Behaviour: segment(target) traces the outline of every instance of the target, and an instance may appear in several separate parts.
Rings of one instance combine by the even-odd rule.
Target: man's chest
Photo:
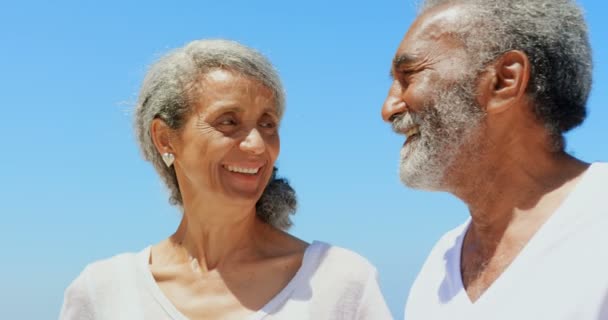
[[[574,242],[557,244],[545,251],[513,261],[500,272],[485,267],[492,272],[482,274],[468,283],[468,287],[464,286],[465,276],[456,268],[447,268],[453,261],[437,261],[437,272],[421,274],[410,294],[408,305],[408,319],[552,319],[575,320],[608,319],[608,278],[604,275],[608,267],[608,255],[599,253],[598,248],[584,248],[576,246]],[[471,298],[471,292],[479,292],[476,299]]]

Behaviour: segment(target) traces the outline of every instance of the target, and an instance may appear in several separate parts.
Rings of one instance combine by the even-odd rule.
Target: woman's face
[[[275,101],[272,91],[262,84],[243,75],[223,69],[218,69],[205,74],[199,87],[199,95],[195,91],[194,96],[198,96],[192,113],[183,127],[175,144],[175,168],[182,194],[186,197],[200,195],[224,198],[231,201],[247,200],[255,202],[259,199],[272,174],[274,164],[279,152],[280,144],[278,131],[279,119],[276,112]]]

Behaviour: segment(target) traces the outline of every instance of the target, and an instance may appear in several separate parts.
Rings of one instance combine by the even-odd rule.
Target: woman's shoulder
[[[150,249],[146,248],[139,252],[128,252],[122,253],[106,258],[101,259],[88,264],[85,268],[83,272],[87,272],[94,275],[103,275],[109,273],[118,273],[125,270],[135,267],[141,259],[144,254]]]
[[[312,250],[317,252],[319,262],[317,272],[336,279],[365,282],[371,277],[376,275],[377,272],[375,266],[365,257],[349,249],[319,241],[314,241],[311,245]]]
[[[363,256],[351,250],[338,246],[331,245],[323,242],[314,241],[307,251],[307,258],[317,258],[317,264],[316,268],[305,281],[301,281],[304,285],[298,288],[304,292],[314,292],[310,301],[317,310],[325,310],[330,314],[336,310],[336,306],[341,306],[339,319],[387,319],[391,318],[379,288],[377,271],[373,264]]]
[[[60,319],[93,319],[96,308],[95,306],[106,305],[111,305],[116,301],[118,292],[122,292],[124,288],[136,283],[136,277],[139,261],[143,261],[147,248],[138,253],[124,253],[113,256],[109,258],[99,260],[88,264],[70,284],[66,289],[64,295],[64,303],[61,310]]]
[[[149,248],[147,248],[139,252],[128,252],[119,254],[106,258],[98,260],[88,264],[74,281],[74,283],[79,283],[85,285],[89,289],[113,286],[131,278],[137,271],[139,262],[144,258],[143,256]]]

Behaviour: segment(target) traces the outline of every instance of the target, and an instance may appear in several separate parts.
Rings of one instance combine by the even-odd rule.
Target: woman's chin
[[[229,197],[235,200],[239,199],[242,200],[249,200],[255,202],[259,199],[266,185],[266,179],[264,179],[261,172],[255,175],[242,173],[228,172],[224,181],[224,189]]]

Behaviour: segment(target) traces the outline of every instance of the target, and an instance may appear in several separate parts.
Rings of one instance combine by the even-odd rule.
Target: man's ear
[[[166,153],[175,153],[175,148],[173,144],[173,131],[162,119],[154,118],[150,128],[150,132],[152,139],[157,151],[161,154]]]
[[[518,104],[517,102],[524,98],[529,83],[530,71],[530,65],[528,57],[524,52],[517,50],[512,50],[505,53],[492,64],[488,68],[482,75],[478,84],[481,102],[488,114],[503,112],[513,106]]]

